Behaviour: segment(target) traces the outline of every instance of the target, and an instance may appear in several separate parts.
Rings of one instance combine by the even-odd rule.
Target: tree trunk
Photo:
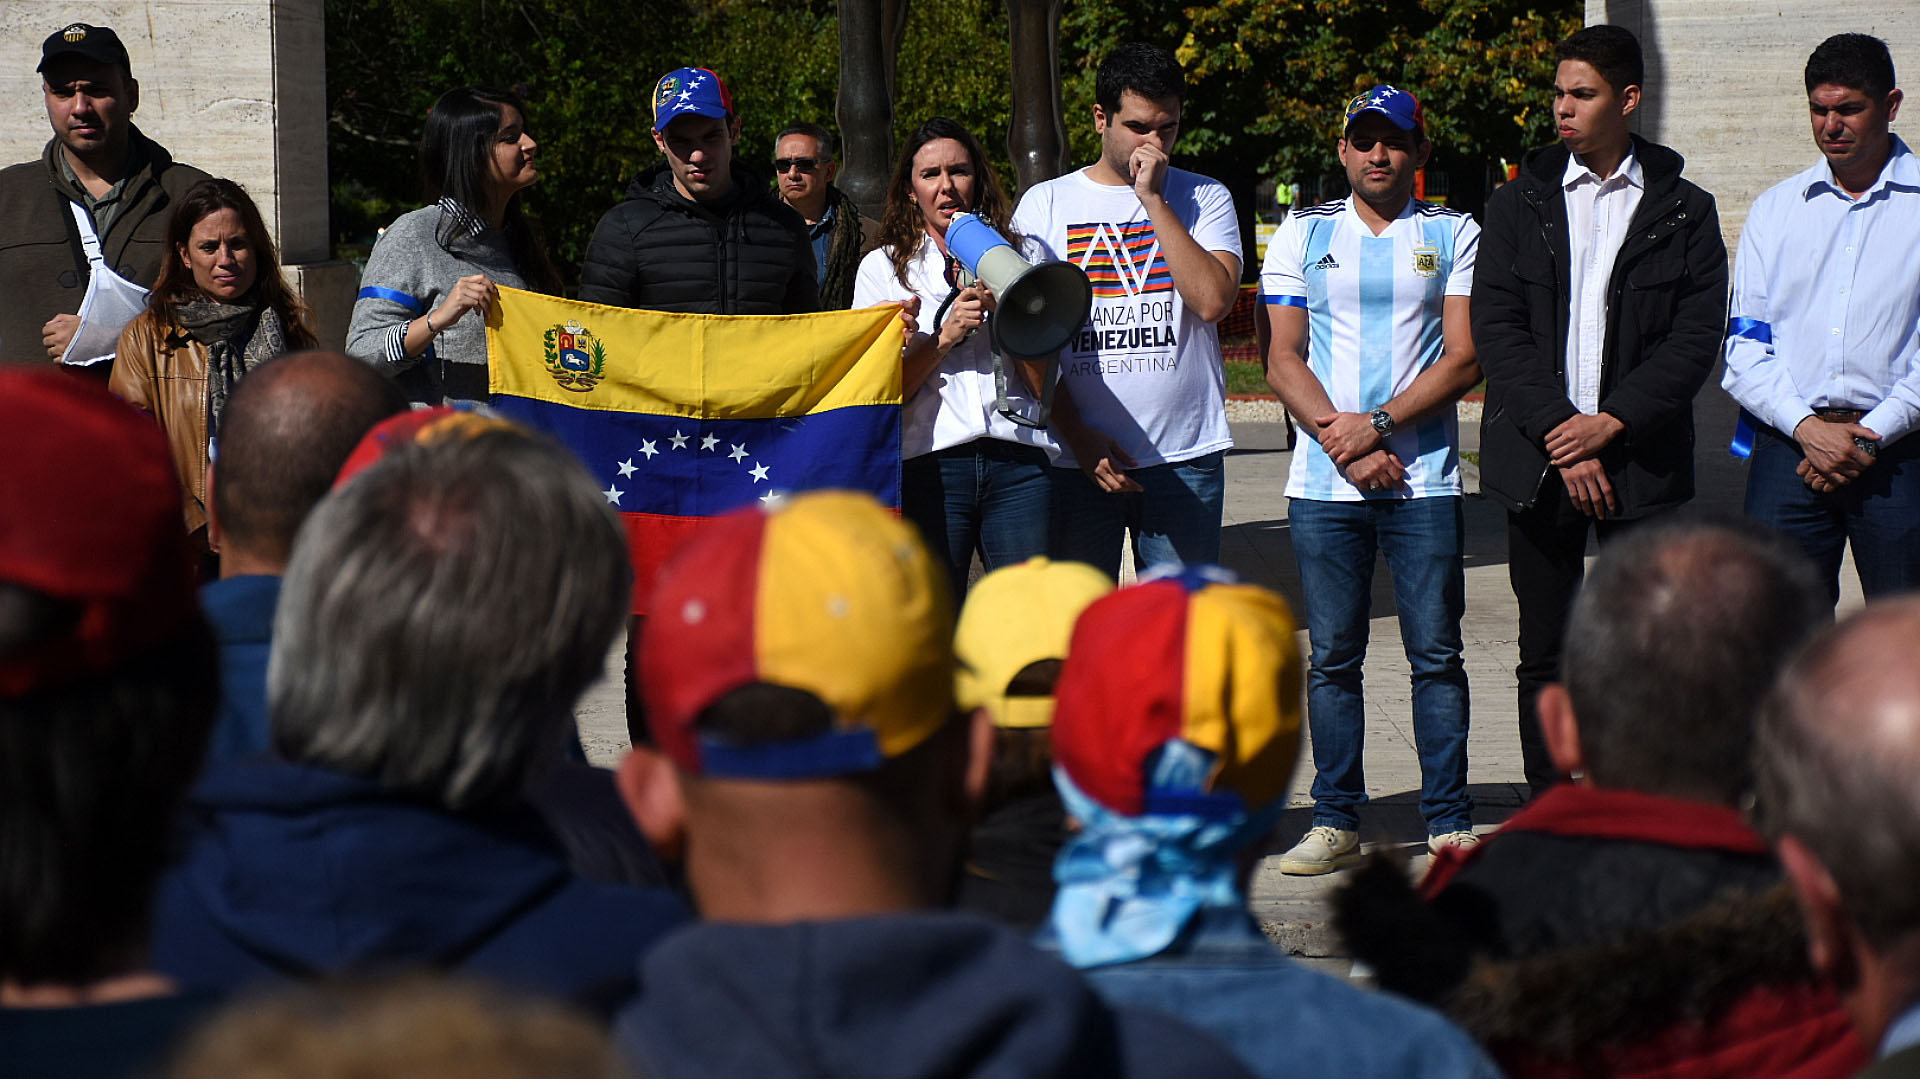
[[[862,214],[877,220],[882,210],[892,162],[893,80],[896,59],[906,26],[907,0],[839,0],[840,78],[836,112],[842,145],[842,162],[835,184],[856,203]]]
[[[1010,42],[1011,102],[1008,147],[1021,191],[1065,172],[1069,165],[1058,58],[1058,40],[1063,0],[1007,0]]]

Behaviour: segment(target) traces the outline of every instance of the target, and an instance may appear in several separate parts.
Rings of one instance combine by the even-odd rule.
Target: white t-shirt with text
[[[1096,183],[1082,170],[1036,185],[1025,194],[1013,216],[1012,227],[1043,246],[1049,256],[1078,264],[1091,277],[1095,299],[1088,323],[1060,353],[1060,374],[1085,422],[1117,441],[1139,467],[1179,462],[1232,446],[1225,414],[1225,380],[1216,326],[1188,311],[1174,284],[1154,227],[1132,187]],[[1169,168],[1163,189],[1168,203],[1203,250],[1242,254],[1234,202],[1223,184],[1194,173]],[[1057,466],[1076,466],[1071,451],[1063,445]]]

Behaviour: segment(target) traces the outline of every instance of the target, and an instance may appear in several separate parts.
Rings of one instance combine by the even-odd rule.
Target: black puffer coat
[[[626,199],[607,212],[599,222],[582,262],[580,299],[609,305],[688,313],[765,315],[810,312],[818,308],[814,255],[803,218],[771,194],[764,179],[737,164],[732,167],[733,190],[718,208],[692,201],[679,192],[665,163],[642,172],[629,186]]]
[[[1719,356],[1726,325],[1727,259],[1713,196],[1682,178],[1683,159],[1671,149],[1634,137],[1633,144],[1646,186],[1610,277],[1598,408],[1623,422],[1626,430],[1598,456],[1619,501],[1619,517],[1631,518],[1684,503],[1693,495],[1693,402]],[[1514,511],[1534,504],[1549,466],[1543,442],[1550,431],[1578,413],[1566,391],[1565,358],[1569,327],[1570,268],[1566,204],[1560,187],[1570,154],[1562,144],[1529,152],[1518,179],[1496,192],[1487,204],[1471,299],[1471,320],[1476,351],[1487,381],[1481,452],[1483,490]]]

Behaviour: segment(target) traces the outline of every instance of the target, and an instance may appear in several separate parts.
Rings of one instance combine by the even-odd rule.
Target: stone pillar
[[[38,74],[39,46],[48,34],[77,19],[112,28],[126,45],[142,97],[133,121],[179,160],[240,183],[257,203],[279,249],[289,279],[308,300],[322,345],[339,348],[359,280],[353,264],[331,260],[327,158],[323,0],[243,0],[217,5],[191,0],[107,0],[80,8],[47,0],[11,0],[0,6],[0,165],[37,158],[50,135]]]
[[[1825,37],[1842,32],[1866,32],[1888,42],[1901,83],[1920,88],[1920,20],[1915,20],[1913,0],[1856,0],[1842,7],[1781,3],[1776,0],[1586,0],[1585,22],[1618,24],[1636,33],[1645,54],[1647,102],[1639,112],[1639,134],[1674,148],[1686,158],[1686,177],[1715,195],[1730,254],[1736,250],[1739,233],[1753,200],[1766,189],[1813,164],[1820,156],[1812,141],[1803,79],[1806,57]],[[1893,129],[1912,144],[1911,124],[1904,109]]]

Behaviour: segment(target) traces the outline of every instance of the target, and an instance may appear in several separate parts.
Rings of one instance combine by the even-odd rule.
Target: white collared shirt
[[[1747,411],[1781,432],[1789,433],[1816,408],[1866,408],[1861,424],[1881,436],[1883,448],[1912,430],[1920,419],[1920,163],[1899,136],[1893,136],[1891,156],[1871,188],[1855,200],[1839,187],[1826,160],[1764,192],[1754,203],[1741,237],[1734,274],[1723,386]]]
[[[1592,415],[1598,412],[1607,319],[1607,291],[1613,269],[1644,191],[1643,172],[1631,148],[1611,176],[1602,179],[1576,155],[1570,155],[1562,183],[1568,218],[1570,265],[1569,318],[1565,360],[1565,375],[1569,398],[1581,413]]]

